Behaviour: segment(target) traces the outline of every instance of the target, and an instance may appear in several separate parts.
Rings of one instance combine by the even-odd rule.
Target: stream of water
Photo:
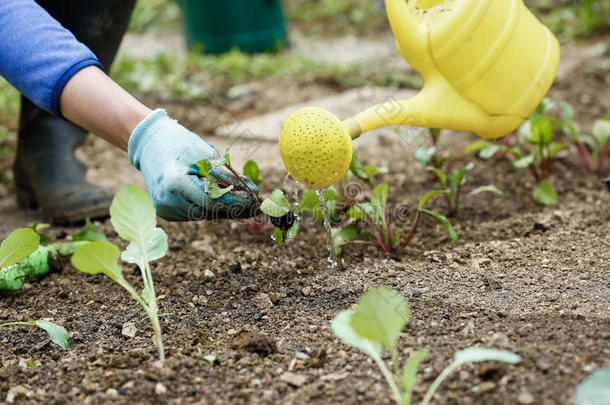
[[[331,221],[330,216],[328,211],[327,202],[325,195],[326,189],[317,189],[316,192],[318,196],[320,208],[324,219],[324,227],[326,232],[327,244],[327,248],[329,252],[328,262],[329,262],[331,269],[333,269],[337,266],[338,262],[337,257],[335,253],[335,247],[334,242],[332,236]]]

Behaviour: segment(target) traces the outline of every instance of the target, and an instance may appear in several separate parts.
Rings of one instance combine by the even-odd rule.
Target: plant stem
[[[1,324],[0,325],[0,329],[1,327],[14,326],[19,326],[17,325],[24,326],[35,326],[36,324],[35,322],[31,321],[27,322],[12,322]]]
[[[401,248],[405,248],[408,245],[415,234],[419,224],[419,219],[421,215],[421,211],[419,210],[418,210],[415,217],[413,224],[410,231],[405,240],[401,246]]]
[[[601,173],[604,169],[606,161],[607,158],[610,153],[610,139],[609,139],[602,150],[600,157],[599,156],[598,166],[596,170],[596,173]]]
[[[378,366],[382,374],[386,380],[395,398],[395,401],[398,405],[403,403],[402,399],[402,395],[392,375],[386,365],[383,361],[379,356],[373,356],[374,361]]]
[[[451,364],[443,370],[436,378],[423,399],[421,405],[428,405],[434,394],[440,385],[452,371],[456,369],[459,365]]]
[[[209,172],[209,176],[210,175],[216,179],[220,185],[224,187],[224,188],[228,188],[229,186],[228,184],[223,181],[220,177],[215,174],[211,172]]]
[[[230,165],[226,164],[225,165],[244,186],[251,194],[256,195],[259,200],[261,200],[257,193],[254,192],[242,178]]]

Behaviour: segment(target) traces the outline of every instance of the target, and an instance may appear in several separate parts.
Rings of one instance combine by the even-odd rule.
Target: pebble
[[[167,388],[160,382],[155,385],[155,394],[159,395],[163,395],[167,393]]]
[[[106,392],[107,395],[110,396],[115,397],[119,395],[119,392],[115,389],[113,388],[109,388]]]
[[[526,391],[523,392],[522,392],[517,396],[517,400],[519,404],[524,405],[528,405],[533,404],[535,400],[533,396],[533,395]]]
[[[255,306],[260,310],[264,311],[268,310],[274,306],[274,305],[269,295],[265,293],[261,292],[257,294],[256,295],[252,300]]]
[[[289,384],[295,387],[300,387],[304,385],[308,380],[308,376],[291,372],[285,372],[280,376],[280,380]]]
[[[304,294],[302,295],[308,296],[310,295],[312,291],[311,287],[305,287],[300,291]]]
[[[15,400],[30,395],[30,391],[25,387],[21,385],[17,385],[19,386],[12,387],[9,389],[5,400],[7,403],[11,404],[15,402]]]
[[[545,371],[549,369],[550,367],[549,363],[541,359],[536,362],[536,365],[540,370]]]
[[[208,269],[206,269],[204,273],[204,278],[208,279],[212,279],[216,277],[216,276],[213,272]]]
[[[127,322],[123,324],[122,329],[122,335],[129,338],[134,338],[137,332],[137,329],[134,322]]]
[[[208,242],[201,240],[196,240],[192,242],[191,243],[191,247],[198,251],[204,252],[205,253],[209,256],[215,256],[216,254],[214,249]]]

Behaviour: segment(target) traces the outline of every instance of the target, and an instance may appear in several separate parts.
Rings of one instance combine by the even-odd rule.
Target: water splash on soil
[[[329,252],[328,261],[332,270],[337,266],[338,262],[337,257],[335,253],[335,247],[332,235],[331,223],[330,216],[328,211],[327,202],[325,195],[326,189],[316,189],[316,193],[318,196],[320,208],[324,219],[324,227],[326,232],[327,242],[327,248]]]

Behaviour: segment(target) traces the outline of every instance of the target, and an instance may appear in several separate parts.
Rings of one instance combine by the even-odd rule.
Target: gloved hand
[[[226,183],[234,186],[232,191],[217,199],[211,199],[205,191],[206,178],[199,178],[196,163],[203,159],[214,159],[220,156],[214,147],[169,117],[164,109],[157,109],[142,121],[133,132],[129,140],[128,153],[130,161],[143,175],[147,190],[152,199],[159,216],[169,221],[182,221],[206,219],[237,219],[248,218],[258,214],[260,204],[256,195],[246,189],[231,171],[223,167],[215,169],[214,173]],[[258,193],[258,189],[250,179],[242,177],[250,189]]]

